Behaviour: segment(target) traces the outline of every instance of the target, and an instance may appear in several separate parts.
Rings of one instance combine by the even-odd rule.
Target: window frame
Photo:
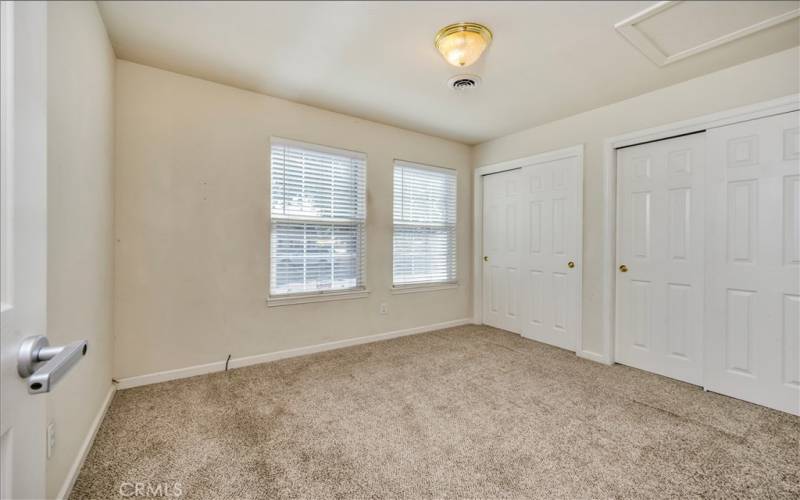
[[[367,153],[305,142],[276,136],[270,137],[267,200],[267,299],[267,306],[277,306],[317,302],[363,298],[368,296],[370,292],[367,285],[367,267],[368,209],[367,205],[368,183]],[[363,162],[363,183],[364,215],[363,219],[350,219],[296,216],[287,216],[276,220],[287,223],[314,224],[330,224],[334,226],[338,223],[342,225],[363,226],[360,236],[362,244],[358,246],[358,263],[361,285],[349,288],[336,288],[274,294],[272,288],[273,270],[273,241],[274,217],[272,211],[273,195],[272,162],[273,150],[275,146],[295,147],[320,153],[355,159]]]
[[[392,177],[392,281],[391,294],[403,294],[421,292],[426,292],[459,288],[458,243],[458,199],[459,195],[458,190],[459,174],[457,169],[437,166],[397,158],[393,159]],[[395,181],[395,171],[398,167],[402,167],[439,172],[446,172],[452,174],[454,179],[453,212],[455,219],[452,224],[453,266],[453,278],[448,280],[424,282],[396,283],[394,271],[395,263],[395,256],[394,241],[396,233],[396,226],[394,214],[394,199],[396,190]],[[441,224],[420,223],[419,226],[441,227]]]

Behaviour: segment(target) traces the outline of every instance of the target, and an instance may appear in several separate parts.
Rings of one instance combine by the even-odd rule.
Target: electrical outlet
[[[55,423],[51,421],[47,427],[47,437],[46,435],[47,448],[46,455],[47,459],[51,459],[53,449],[55,445],[56,434],[55,431]]]
[[[381,303],[380,306],[380,314],[384,315],[388,314],[389,310],[388,303]]]

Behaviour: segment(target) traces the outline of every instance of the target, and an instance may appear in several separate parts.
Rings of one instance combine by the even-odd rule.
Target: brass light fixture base
[[[440,41],[445,37],[452,34],[465,31],[480,34],[486,41],[487,45],[492,41],[493,37],[491,30],[487,27],[478,23],[470,22],[463,22],[459,23],[455,23],[444,27],[437,32],[435,39],[435,45],[438,50]]]

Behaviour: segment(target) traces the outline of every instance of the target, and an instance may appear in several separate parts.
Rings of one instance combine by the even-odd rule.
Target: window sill
[[[343,300],[366,298],[370,292],[369,290],[352,290],[348,291],[309,294],[299,294],[283,296],[267,297],[267,306],[270,307],[310,303]]]
[[[405,285],[392,287],[391,294],[405,294],[423,292],[431,292],[435,291],[455,289],[459,287],[459,283],[434,283],[428,284]]]

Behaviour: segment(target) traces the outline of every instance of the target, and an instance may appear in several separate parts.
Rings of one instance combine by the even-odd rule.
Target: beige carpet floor
[[[799,498],[800,486],[800,418],[711,393],[693,386],[623,366],[604,366],[497,329],[466,326],[117,392],[73,490],[72,499],[124,498],[139,483],[174,495],[177,482],[183,498],[671,498]]]

